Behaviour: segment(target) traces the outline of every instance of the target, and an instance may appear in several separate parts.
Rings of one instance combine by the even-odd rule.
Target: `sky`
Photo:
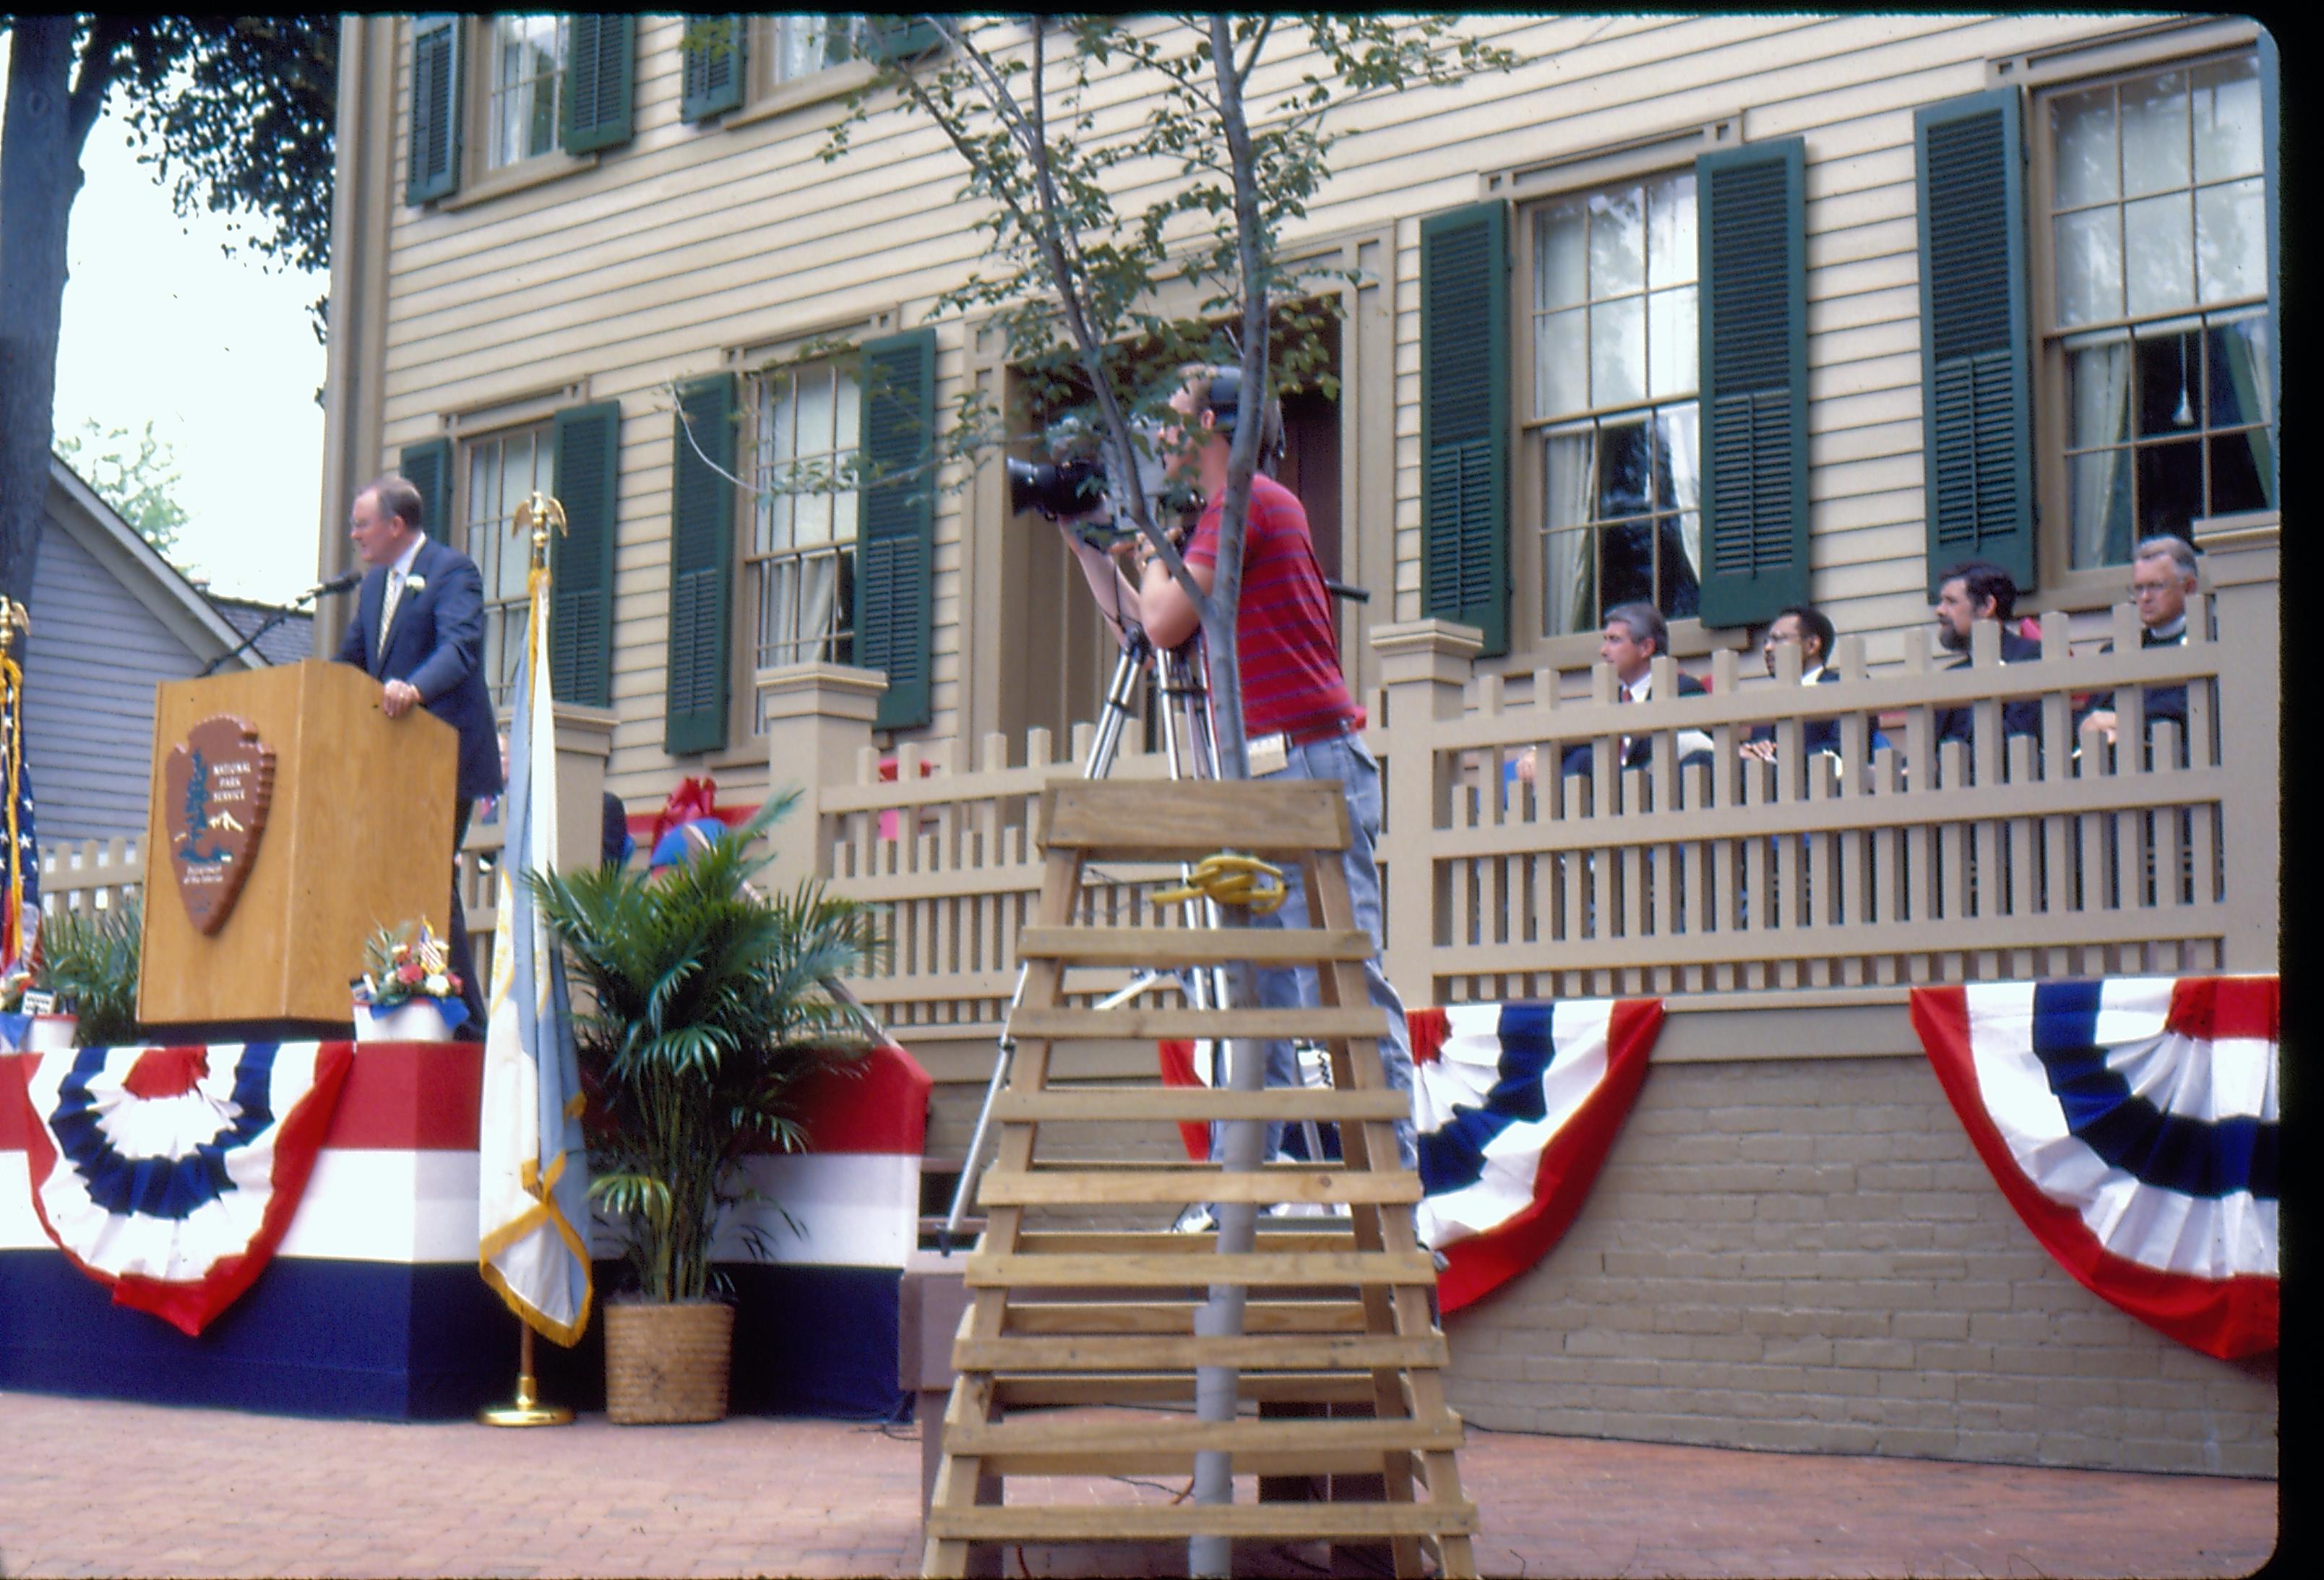
[[[135,162],[115,95],[84,151],[85,183],[72,211],[54,410],[56,434],[78,433],[87,419],[137,432],[152,419],[156,437],[173,446],[182,482],[173,493],[189,517],[173,558],[219,594],[284,602],[315,583],[324,419],[314,394],[325,380],[326,349],[315,338],[307,305],[326,291],[328,277],[262,263],[254,252],[221,253],[237,233],[229,221],[203,210],[180,220],[152,169]]]

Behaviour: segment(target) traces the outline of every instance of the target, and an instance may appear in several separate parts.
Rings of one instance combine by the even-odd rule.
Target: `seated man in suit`
[[[1771,679],[1777,673],[1777,648],[1794,642],[1801,647],[1801,685],[1836,683],[1840,675],[1827,667],[1836,633],[1830,620],[1809,605],[1794,605],[1782,611],[1766,630],[1762,643],[1763,661]],[[1803,744],[1807,752],[1840,751],[1839,724],[1835,718],[1804,720],[1803,726]],[[1740,747],[1742,754],[1766,762],[1775,759],[1775,725],[1765,723],[1753,727]]]
[[[1615,670],[1617,703],[1644,702],[1651,696],[1653,657],[1668,650],[1668,626],[1663,615],[1650,604],[1637,601],[1609,609],[1604,617],[1599,658]],[[1675,741],[1681,764],[1708,758],[1711,748],[1709,734],[1696,728],[1677,731]],[[1652,735],[1624,735],[1618,767],[1645,767],[1651,760]],[[1568,746],[1562,757],[1562,772],[1568,774],[1588,773],[1591,753],[1586,742]],[[1536,751],[1529,747],[1516,758],[1512,770],[1517,779],[1531,781],[1536,777]],[[1696,679],[1682,672],[1676,676],[1676,693],[1681,696],[1706,695],[1708,689]]]
[[[1984,561],[1967,561],[1944,571],[1933,611],[1941,646],[1961,656],[1942,668],[1952,670],[1969,666],[1970,631],[1977,620],[1992,619],[2001,623],[2000,656],[2004,664],[2039,660],[2040,643],[2008,629],[2017,593],[2014,579],[2003,568]],[[1965,705],[1939,710],[1935,721],[1935,744],[1956,739],[1968,745],[1973,739],[1974,707]],[[2005,735],[2039,735],[2040,703],[2034,698],[2005,702],[2002,713]]]
[[[382,681],[380,707],[392,720],[420,706],[454,726],[458,735],[454,842],[456,857],[478,798],[497,795],[503,784],[495,721],[482,669],[484,623],[481,574],[468,556],[425,536],[422,496],[409,480],[391,473],[363,487],[350,507],[350,535],[369,570],[361,585],[355,614],[335,656],[337,661],[357,666]],[[481,1035],[484,1007],[456,886],[449,912],[451,956],[475,1029]]]
[[[2141,648],[2183,645],[2187,639],[2187,603],[2200,587],[2194,548],[2183,537],[2163,534],[2141,541],[2133,552],[2131,591],[2141,621]],[[2158,720],[2172,720],[2181,729],[2181,766],[2186,762],[2187,688],[2183,684],[2144,688],[2144,717],[2150,729]],[[2094,694],[2077,727],[2095,720],[2111,744],[2118,733],[2113,692]],[[2111,641],[2102,651],[2113,651]]]

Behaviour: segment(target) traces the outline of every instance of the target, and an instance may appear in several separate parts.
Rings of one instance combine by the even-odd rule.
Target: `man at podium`
[[[422,495],[407,478],[389,473],[359,490],[350,509],[350,536],[368,569],[358,595],[356,613],[335,657],[382,680],[381,710],[393,719],[419,705],[452,725],[459,735],[454,842],[456,859],[477,798],[498,794],[503,785],[494,718],[482,667],[484,623],[481,572],[469,556],[425,536]],[[472,1028],[483,1027],[484,1006],[456,884],[448,916],[452,964],[462,982]]]

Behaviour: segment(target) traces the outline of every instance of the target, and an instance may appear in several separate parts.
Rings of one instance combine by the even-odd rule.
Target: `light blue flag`
[[[581,1120],[582,1096],[561,952],[518,873],[552,867],[557,844],[555,745],[549,665],[549,573],[533,570],[525,647],[515,679],[503,820],[506,842],[496,869],[497,913],[488,1003],[480,1126],[480,1270],[526,1323],[554,1341],[570,1346],[586,1332],[592,1301],[592,1275],[586,1239],[588,1174]]]

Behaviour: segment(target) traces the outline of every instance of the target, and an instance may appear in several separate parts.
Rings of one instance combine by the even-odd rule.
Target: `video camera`
[[[1005,462],[1010,513],[1037,512],[1050,521],[1072,520],[1072,530],[1085,541],[1102,549],[1133,533],[1127,497],[1117,493],[1095,432],[1086,422],[1069,418],[1054,424],[1044,437],[1051,460],[1038,463],[1010,457]],[[1201,502],[1182,481],[1174,480],[1163,451],[1161,425],[1142,420],[1132,425],[1137,442],[1137,476],[1149,506],[1159,516],[1194,508]]]

